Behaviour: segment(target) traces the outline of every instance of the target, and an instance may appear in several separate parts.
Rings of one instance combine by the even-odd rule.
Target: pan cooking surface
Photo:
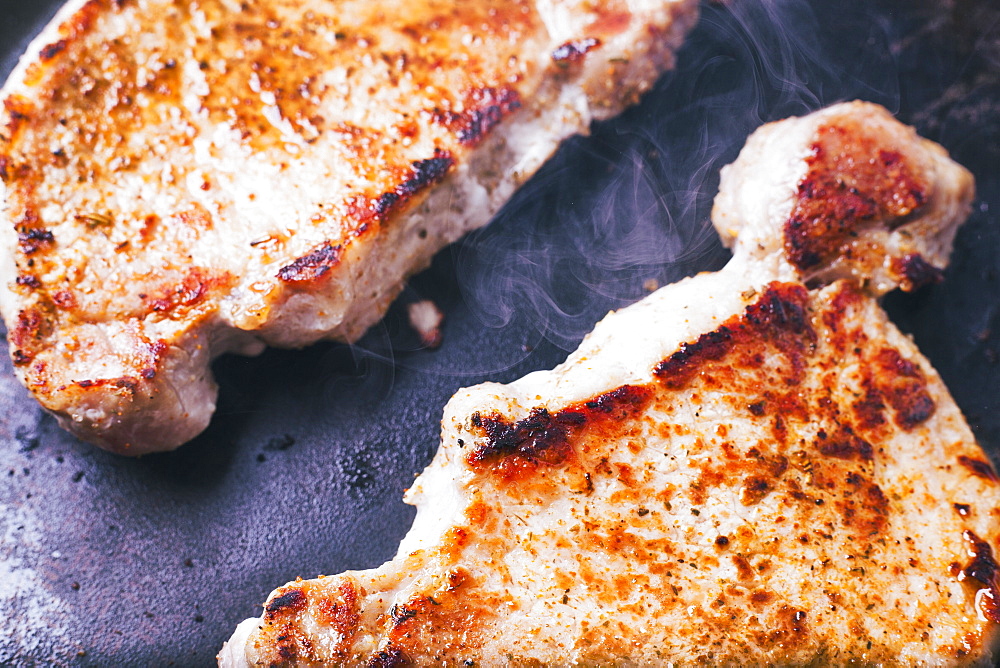
[[[221,389],[218,413],[206,433],[178,451],[130,461],[73,440],[43,413],[15,380],[5,355],[0,369],[0,663],[19,665],[207,665],[240,619],[257,614],[268,591],[292,578],[376,566],[392,556],[414,513],[400,501],[403,491],[434,454],[442,407],[457,388],[486,380],[506,381],[559,363],[605,312],[639,299],[650,286],[721,266],[727,257],[707,222],[719,168],[734,158],[748,133],[762,123],[856,97],[884,104],[929,138],[940,142],[977,175],[978,197],[972,218],[960,232],[946,283],[886,300],[894,320],[914,337],[948,384],[983,445],[996,460],[1000,454],[1000,220],[1000,12],[991,0],[905,2],[742,1],[728,7],[709,2],[674,71],[665,76],[639,107],[568,142],[488,227],[440,253],[431,268],[415,278],[384,321],[355,346],[321,344],[302,351],[268,351],[256,359],[223,358],[215,366]],[[0,79],[57,8],[59,2],[0,0]],[[446,314],[443,346],[425,351],[407,325],[403,303],[432,298]]]

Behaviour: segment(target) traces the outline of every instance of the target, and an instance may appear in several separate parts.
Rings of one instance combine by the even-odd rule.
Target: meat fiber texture
[[[214,410],[217,391],[208,363],[221,352],[258,353],[266,344],[296,348],[321,339],[354,341],[382,316],[410,274],[426,266],[435,251],[485,222],[567,137],[634,102],[673,61],[673,52],[696,19],[695,0],[630,0],[608,4],[569,0],[405,0],[267,0],[245,4],[226,0],[71,0],[33,44],[5,86],[0,120],[0,258],[0,300],[16,373],[36,398],[76,435],[112,451],[132,455],[175,448],[204,430]]]
[[[395,559],[377,569],[290,582],[270,594],[261,617],[244,621],[219,655],[221,666],[302,665],[405,666],[682,665],[993,665],[997,658],[1000,572],[995,552],[1000,531],[999,481],[941,380],[912,342],[888,321],[875,296],[895,284],[909,288],[940,275],[955,228],[967,216],[974,191],[970,174],[875,104],[849,103],[761,128],[722,177],[713,219],[735,254],[726,268],[671,285],[604,319],[564,364],[505,385],[485,384],[458,392],[445,409],[440,450],[406,495],[418,514]]]

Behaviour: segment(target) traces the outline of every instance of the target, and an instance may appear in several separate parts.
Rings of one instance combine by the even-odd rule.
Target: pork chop
[[[622,0],[603,4],[580,0],[336,0],[260,0],[71,0],[33,45],[5,86],[0,121],[0,233],[3,245],[0,298],[16,373],[34,395],[71,432],[108,450],[131,455],[174,448],[204,430],[215,407],[216,389],[208,363],[224,351],[253,354],[266,344],[296,348],[320,339],[353,341],[381,317],[410,274],[426,266],[433,253],[469,229],[482,225],[567,137],[633,103],[673,61],[673,51],[696,19],[696,0]]]
[[[967,215],[974,190],[971,175],[878,106],[854,102],[763,127],[724,174],[712,218],[735,254],[725,269],[667,286],[633,306],[605,318],[563,365],[505,385],[485,384],[458,392],[445,410],[440,451],[405,496],[419,512],[395,559],[379,568],[291,582],[270,594],[261,617],[245,621],[219,655],[221,666],[300,665],[723,665],[990,665],[997,655],[1000,573],[994,552],[1000,532],[1000,483],[939,377],[909,339],[890,324],[874,296],[896,283],[908,289],[942,269],[956,225]]]

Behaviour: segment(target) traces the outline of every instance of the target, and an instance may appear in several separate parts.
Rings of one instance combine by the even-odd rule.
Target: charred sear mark
[[[889,516],[889,501],[879,486],[859,473],[851,472],[845,476],[846,492],[843,499],[836,503],[842,516],[842,520],[845,526],[855,529],[860,536],[873,536],[881,534],[887,525]]]
[[[913,428],[930,418],[935,410],[935,404],[928,391],[924,374],[917,365],[906,359],[895,348],[883,348],[876,354],[875,359],[878,371],[875,382],[881,394],[894,411],[896,423],[902,428],[908,430]]]
[[[819,432],[817,443],[818,450],[825,456],[839,459],[869,461],[873,460],[873,448],[869,442],[855,434],[850,426],[845,425],[839,432],[831,436],[823,430]]]
[[[810,326],[806,309],[808,294],[802,285],[772,283],[758,301],[748,307],[743,316],[731,319],[714,331],[701,335],[695,343],[683,343],[677,351],[656,366],[653,373],[667,388],[678,389],[690,382],[706,363],[720,360],[736,347],[752,338],[759,338],[774,345],[791,359],[794,374],[800,372],[803,364],[802,359],[803,339],[815,340],[815,334]],[[751,410],[755,415],[763,415],[765,405],[759,402],[752,405]]]
[[[399,626],[417,615],[418,611],[401,604],[397,604],[392,606],[390,611],[390,615],[393,625]]]
[[[265,619],[272,619],[279,615],[291,612],[298,612],[304,609],[307,604],[307,598],[304,592],[300,589],[289,589],[289,590],[271,600],[265,607]]]
[[[412,162],[410,176],[393,190],[382,194],[374,201],[372,208],[376,217],[381,217],[393,210],[398,208],[409,199],[421,191],[440,182],[455,163],[450,152],[437,149],[433,158]]]
[[[622,420],[639,412],[646,406],[651,395],[650,389],[634,386],[623,386],[613,391],[553,413],[541,407],[533,409],[526,418],[513,423],[497,413],[485,416],[477,412],[471,416],[471,424],[485,435],[487,440],[468,454],[467,461],[475,470],[490,466],[504,477],[512,477],[521,471],[541,465],[556,466],[568,460],[574,454],[570,440],[589,425],[608,420]]]
[[[943,280],[943,271],[927,262],[920,253],[912,253],[899,258],[893,258],[891,265],[892,271],[898,278],[902,290],[909,292],[924,286],[939,283]]]
[[[787,255],[794,265],[803,270],[815,267],[829,260],[864,227],[881,223],[891,230],[901,226],[928,201],[927,183],[924,176],[911,167],[899,152],[880,148],[877,138],[859,125],[841,123],[820,128],[810,156],[807,160],[808,170],[800,183],[792,213],[784,228],[784,244]]]
[[[723,326],[716,330],[702,335],[692,344],[682,343],[677,352],[659,363],[654,370],[654,375],[663,381],[669,387],[678,388],[684,385],[705,361],[718,360],[725,356],[734,345],[732,332],[728,327]]]
[[[135,394],[139,388],[139,380],[133,377],[125,376],[116,378],[87,379],[76,381],[73,385],[82,389],[88,389],[100,387],[108,387],[125,392],[129,394]]]
[[[976,604],[981,615],[992,622],[1000,623],[1000,567],[994,558],[991,545],[970,530],[965,530],[962,535],[969,547],[969,552],[972,559],[959,575],[960,580],[971,580],[981,585],[976,594]]]
[[[4,107],[8,115],[7,131],[8,129],[8,140],[12,144],[18,132],[30,118],[32,110],[32,106],[25,98],[16,95],[12,95],[4,100]]]
[[[300,284],[311,283],[319,280],[338,264],[341,256],[341,246],[331,244],[327,242],[279,270],[277,275],[279,279],[287,283]]]
[[[569,41],[561,45],[552,52],[551,57],[554,62],[559,63],[575,62],[583,58],[588,52],[601,45],[601,40],[589,37],[582,39],[573,41]]]
[[[865,383],[866,387],[863,395],[852,404],[853,413],[858,426],[861,430],[872,430],[886,423],[884,412],[886,407],[878,390],[873,383],[866,379]]]
[[[153,313],[176,316],[181,315],[205,301],[215,287],[229,285],[232,279],[227,275],[213,276],[205,269],[194,267],[189,270],[182,280],[176,283],[167,285],[155,295],[147,295],[143,297],[148,310]]]
[[[9,341],[15,350],[13,354],[15,363],[19,365],[27,363],[42,347],[43,342],[52,333],[52,324],[39,309],[29,308],[19,312],[15,326],[9,333]]]
[[[455,162],[450,152],[436,149],[433,158],[412,162],[412,176],[399,187],[396,192],[402,197],[410,197],[427,187],[437,183],[442,179]]]
[[[512,456],[529,462],[556,465],[562,463],[569,454],[568,438],[570,428],[581,425],[586,419],[578,413],[557,413],[553,415],[543,408],[534,408],[527,417],[513,424],[498,414],[483,416],[477,412],[470,417],[472,425],[482,430],[488,438],[486,443],[472,451],[467,461],[474,466]]]
[[[49,230],[42,228],[31,228],[18,232],[18,242],[20,250],[26,255],[32,255],[43,249],[50,247],[54,244],[55,240],[53,233]]]
[[[958,457],[959,463],[970,471],[975,476],[995,483],[1000,482],[1000,478],[990,464],[984,461],[963,455]]]
[[[774,486],[772,479],[767,477],[756,475],[751,475],[745,479],[739,493],[740,502],[747,507],[758,503],[762,500],[773,490]]]
[[[806,312],[808,297],[806,290],[800,285],[793,284],[779,285],[772,284],[758,301],[746,308],[746,320],[767,337],[776,338],[787,332],[796,335],[809,334],[813,337]]]
[[[584,402],[583,407],[589,412],[610,416],[614,416],[619,419],[623,419],[644,406],[650,394],[642,388],[631,386],[622,386],[610,392],[601,395],[591,400]]]
[[[40,60],[45,61],[50,60],[66,49],[67,43],[66,39],[63,39],[56,42],[48,44],[39,51],[39,56]]]
[[[335,630],[340,635],[340,641],[329,648],[332,653],[332,657],[339,661],[346,663],[350,656],[354,638],[360,624],[361,616],[361,598],[364,594],[350,581],[343,581],[337,588],[335,593],[314,597],[315,607],[315,617],[317,621]]]
[[[401,649],[390,647],[380,651],[371,658],[367,664],[366,668],[403,668],[414,664],[411,660]]]
[[[40,280],[34,275],[27,274],[25,275],[20,275],[15,279],[16,284],[33,290],[40,288],[42,284]]]
[[[472,146],[477,144],[485,138],[493,128],[501,122],[505,116],[520,108],[521,104],[517,91],[509,87],[487,87],[474,90],[467,98],[464,111],[460,113],[438,110],[434,110],[434,121],[452,130],[460,144]]]

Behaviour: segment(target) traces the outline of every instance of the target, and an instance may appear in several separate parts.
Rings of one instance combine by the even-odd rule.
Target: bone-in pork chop
[[[223,666],[268,665],[721,665],[989,665],[996,657],[1000,611],[1000,483],[939,377],[909,339],[889,322],[873,296],[896,283],[908,288],[938,276],[974,192],[970,174],[875,105],[854,102],[759,129],[723,177],[713,219],[735,252],[725,269],[667,286],[634,306],[608,316],[562,366],[504,385],[486,384],[459,392],[445,410],[440,451],[407,495],[419,513],[396,558],[378,569],[291,582],[269,596],[262,617],[244,621],[219,657]]]
[[[132,455],[179,446],[204,429],[214,409],[216,390],[208,364],[225,351],[256,353],[266,344],[297,347],[324,338],[353,341],[382,316],[408,275],[425,266],[434,252],[469,229],[482,225],[566,137],[634,102],[673,61],[673,51],[696,18],[695,0],[626,0],[597,3],[581,0],[260,0],[72,0],[39,38],[5,86],[0,117],[0,234],[3,240],[0,298],[16,372],[37,399],[76,435],[111,450]]]

